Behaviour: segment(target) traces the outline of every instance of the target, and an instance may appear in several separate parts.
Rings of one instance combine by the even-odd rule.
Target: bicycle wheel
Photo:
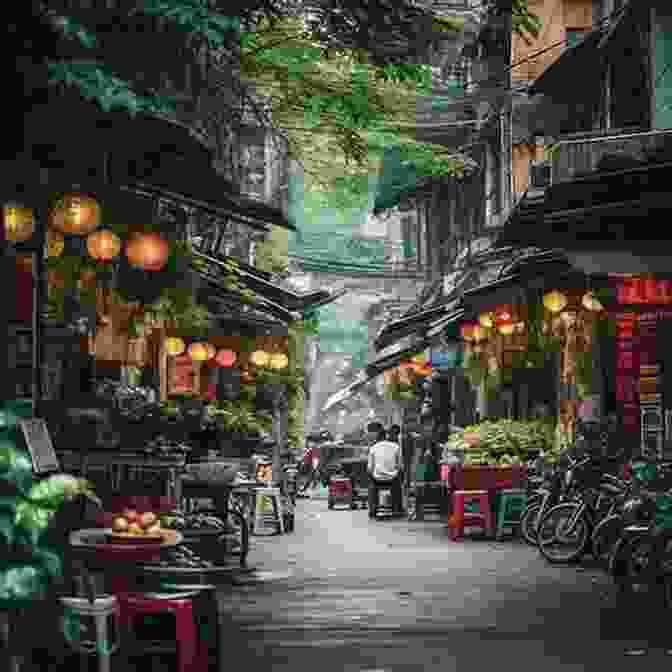
[[[226,532],[217,539],[224,545],[225,552],[230,555],[239,556],[241,568],[245,566],[249,549],[249,530],[247,522],[243,514],[237,510],[233,509],[228,511],[226,521],[225,519]]]
[[[537,535],[536,524],[538,515],[542,505],[538,503],[530,505],[526,508],[521,517],[520,524],[520,528],[521,534],[526,543],[533,546],[537,546]]]
[[[575,515],[580,505],[569,503],[556,505],[549,511],[540,522],[538,532],[538,546],[543,557],[549,562],[555,564],[568,564],[577,560],[583,555],[588,544],[590,536],[588,521],[582,516],[577,522],[570,534],[566,532],[569,522]]]

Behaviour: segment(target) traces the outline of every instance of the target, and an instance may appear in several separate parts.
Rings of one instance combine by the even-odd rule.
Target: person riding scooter
[[[375,520],[378,504],[378,490],[382,487],[391,487],[393,513],[400,516],[402,512],[402,458],[399,444],[386,440],[386,433],[382,424],[378,422],[373,422],[368,425],[367,430],[370,440],[374,442],[369,451],[368,464],[368,469],[370,481],[369,488],[369,517]]]

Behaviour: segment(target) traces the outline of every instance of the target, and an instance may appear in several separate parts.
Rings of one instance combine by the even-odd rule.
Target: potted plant
[[[0,445],[0,614],[4,615],[11,627],[9,642],[4,644],[12,649],[15,669],[22,653],[21,646],[32,639],[22,630],[34,627],[36,617],[45,612],[45,601],[54,600],[64,584],[64,554],[67,547],[67,531],[63,529],[62,515],[68,503],[82,497],[101,505],[87,480],[64,474],[53,475],[41,481],[34,480],[31,459],[10,440],[1,440]]]

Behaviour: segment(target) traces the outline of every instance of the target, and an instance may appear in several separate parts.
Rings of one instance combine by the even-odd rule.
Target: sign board
[[[457,343],[454,347],[432,348],[430,352],[431,368],[438,371],[443,370],[449,370],[459,368],[462,366],[463,353],[461,347]]]
[[[18,423],[20,427],[33,463],[34,470],[36,474],[41,474],[60,471],[60,464],[55,452],[45,420],[40,418],[31,418],[29,419],[20,419]]]

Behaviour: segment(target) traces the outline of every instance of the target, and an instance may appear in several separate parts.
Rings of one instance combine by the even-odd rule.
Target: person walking
[[[370,479],[369,490],[369,517],[375,519],[378,502],[378,491],[380,487],[391,487],[393,511],[398,516],[401,512],[402,494],[401,489],[402,467],[401,450],[398,444],[386,439],[386,433],[381,422],[371,422],[366,429],[372,444],[369,451],[368,464],[368,470]]]

